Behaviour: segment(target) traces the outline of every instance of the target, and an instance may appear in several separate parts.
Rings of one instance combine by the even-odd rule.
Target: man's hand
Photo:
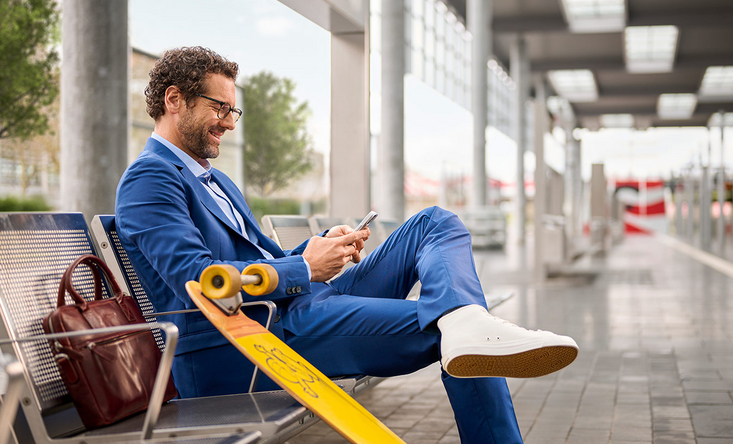
[[[339,225],[330,229],[326,235],[327,238],[338,237],[343,236],[354,232],[353,228],[347,225]],[[365,246],[365,242],[370,236],[370,231],[368,227],[366,227],[361,231],[366,231],[366,238],[358,240],[355,244],[356,250],[355,254],[351,258],[351,262],[357,263],[361,261],[360,253]]]
[[[370,231],[366,229],[356,232],[350,227],[344,225],[331,228],[325,238],[317,236],[311,238],[302,255],[308,262],[311,268],[311,282],[324,282],[336,275],[348,261],[360,262],[360,257],[359,253],[364,246],[364,241],[370,236]]]

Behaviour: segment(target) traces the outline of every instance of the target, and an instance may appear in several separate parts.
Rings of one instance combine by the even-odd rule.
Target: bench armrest
[[[0,361],[3,361],[3,368],[4,372],[7,377],[7,387],[5,392],[2,397],[2,406],[0,409],[0,444],[4,444],[9,442],[9,436],[16,415],[23,383],[23,371],[22,364],[14,360],[8,362],[4,362],[4,357],[0,354]]]

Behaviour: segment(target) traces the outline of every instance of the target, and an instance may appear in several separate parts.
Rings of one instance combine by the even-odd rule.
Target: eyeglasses
[[[196,95],[214,102],[218,103],[220,106],[217,112],[217,117],[222,120],[225,119],[230,112],[232,113],[235,124],[241,118],[242,114],[242,110],[237,108],[233,108],[229,103],[214,99],[198,93],[193,93]]]

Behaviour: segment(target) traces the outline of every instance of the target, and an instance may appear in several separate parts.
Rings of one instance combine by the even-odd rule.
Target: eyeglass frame
[[[237,123],[240,118],[241,118],[243,113],[241,109],[232,107],[228,102],[221,101],[198,93],[194,93],[194,95],[204,98],[217,103],[221,106],[219,108],[217,111],[217,117],[221,120],[225,119],[229,113],[234,113],[238,116],[234,119],[234,123]],[[224,116],[220,116],[220,113],[224,106],[225,105],[229,106],[229,110]]]

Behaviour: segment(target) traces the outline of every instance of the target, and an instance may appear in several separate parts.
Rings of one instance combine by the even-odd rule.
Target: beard
[[[209,138],[209,131],[213,130],[218,133],[224,133],[225,129],[217,125],[207,127],[203,122],[196,122],[193,111],[189,109],[179,121],[177,126],[181,136],[181,142],[184,148],[188,150],[200,158],[204,159],[217,158],[219,154],[219,145],[211,142]]]

